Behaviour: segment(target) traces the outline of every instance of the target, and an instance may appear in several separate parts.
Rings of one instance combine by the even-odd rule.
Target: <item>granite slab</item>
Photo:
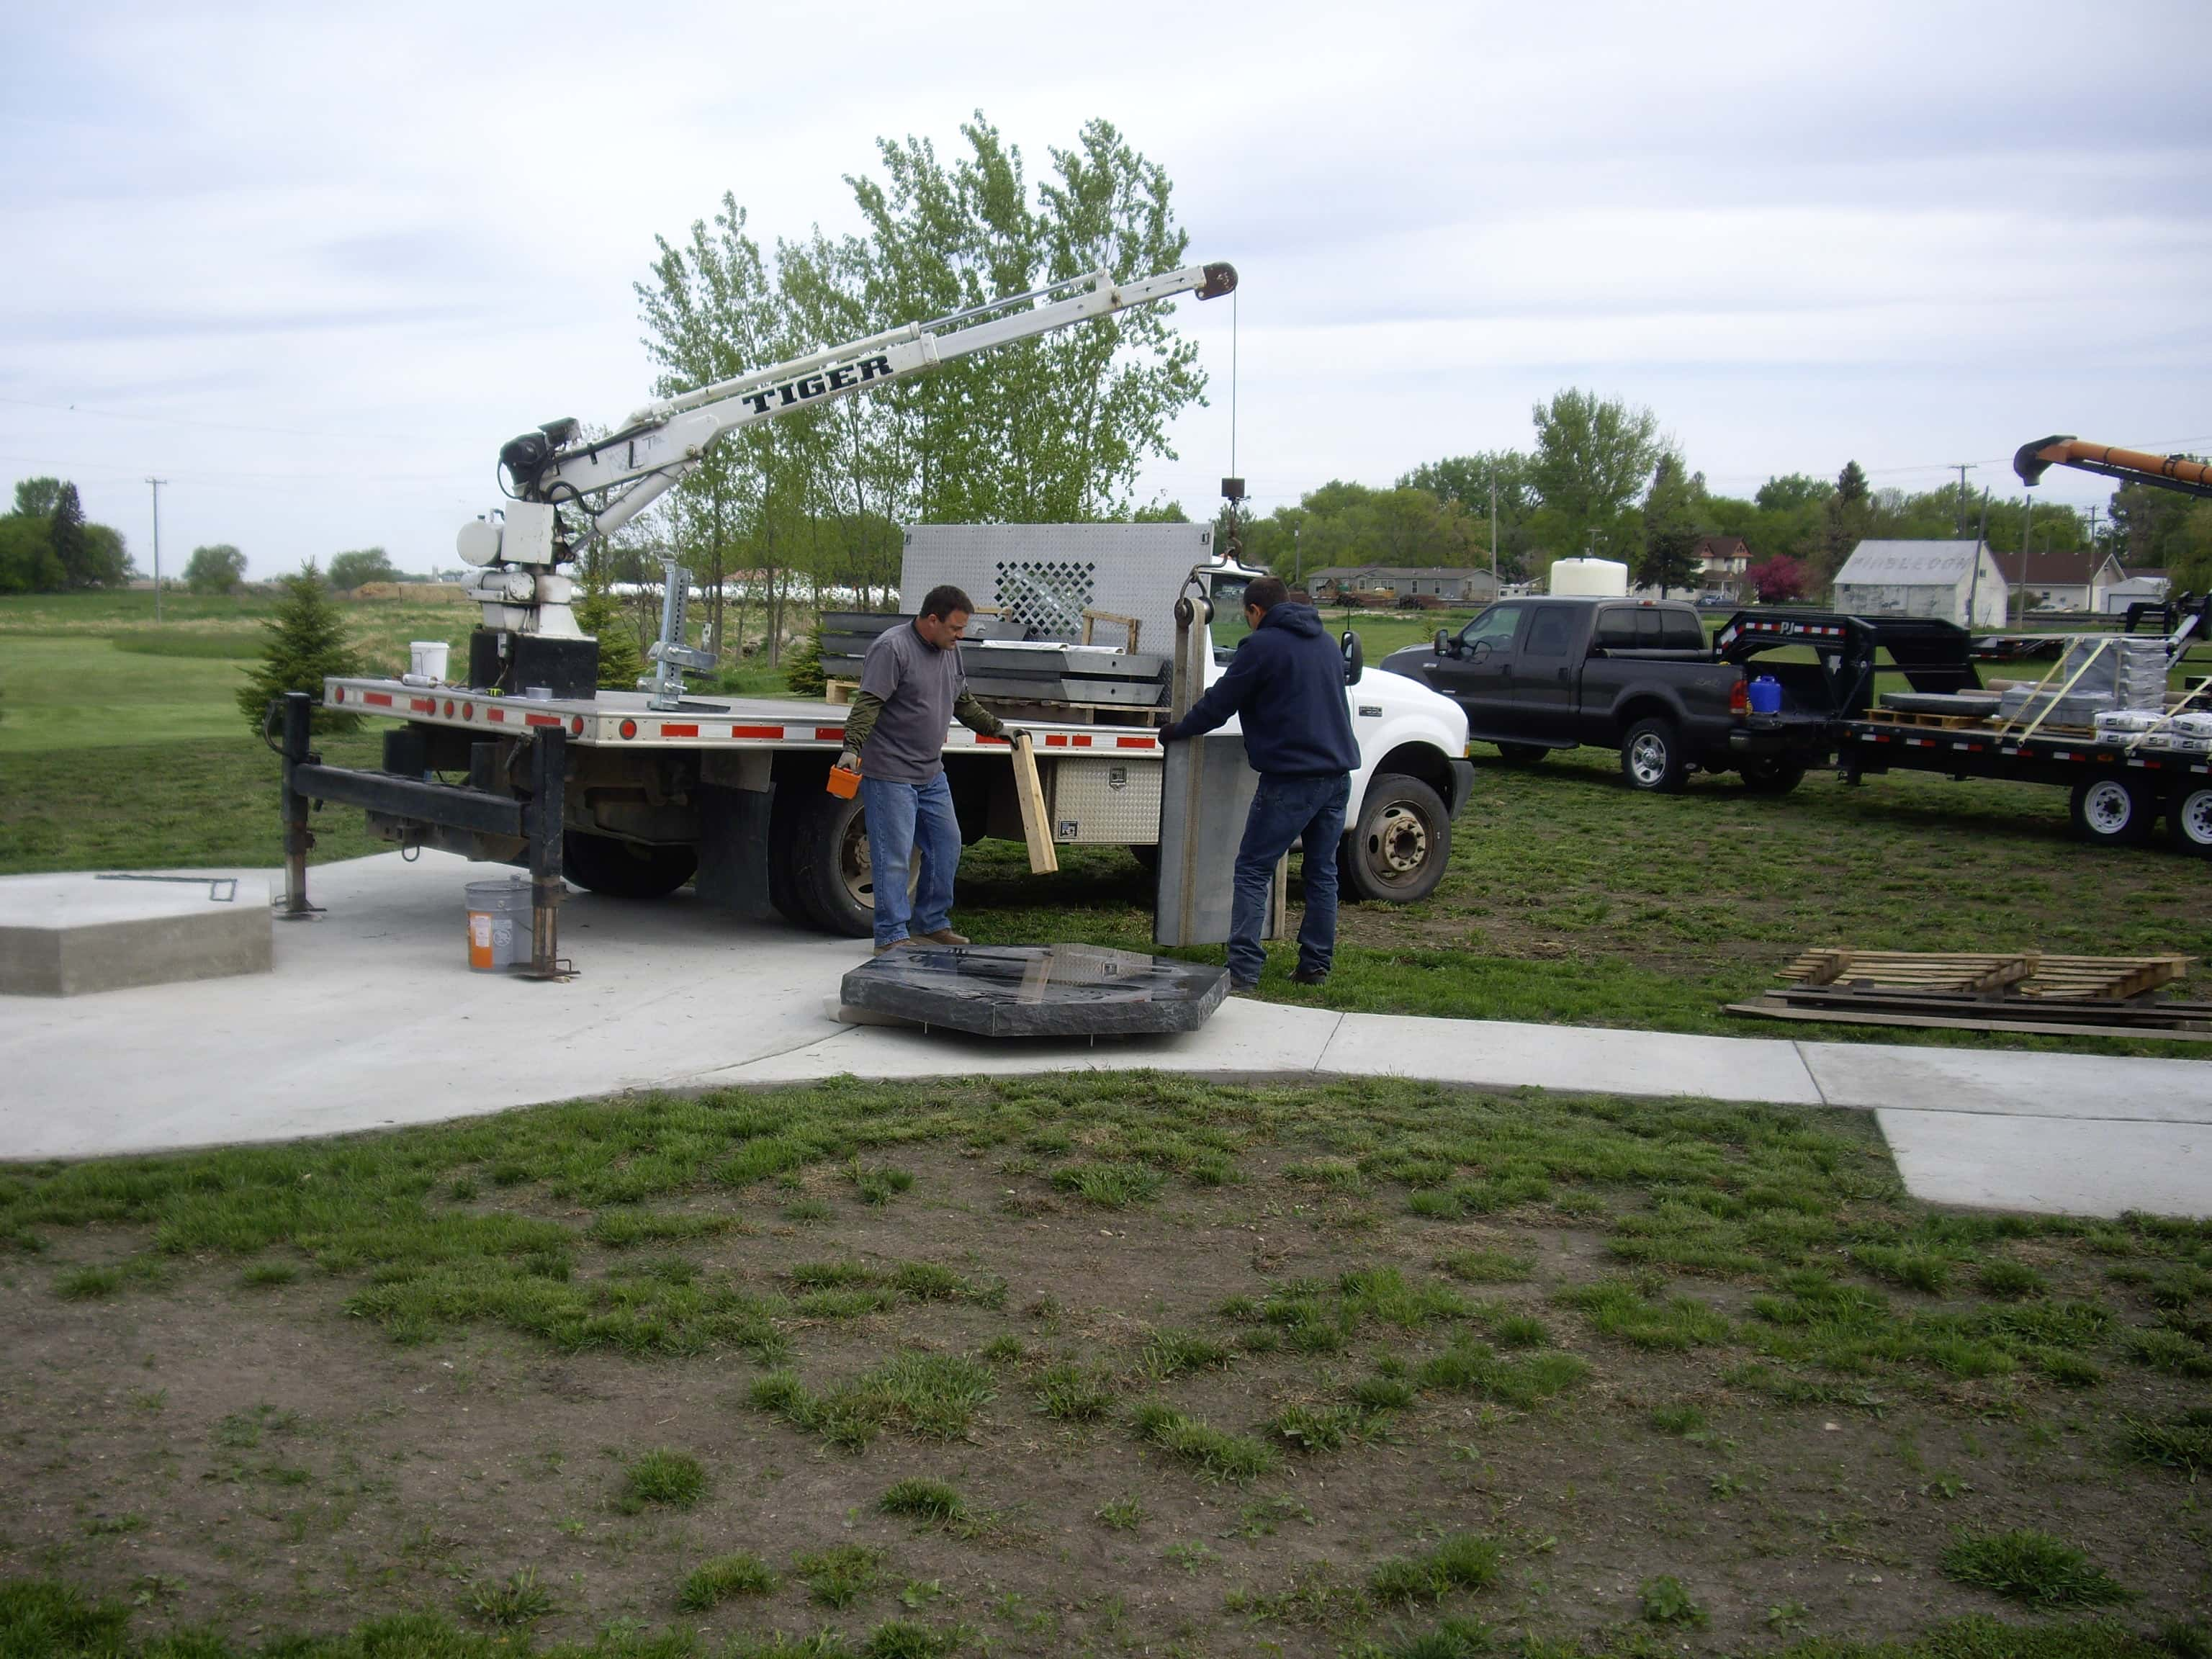
[[[1091,1036],[1186,1032],[1198,1030],[1226,997],[1229,979],[1224,969],[1091,945],[1062,944],[1016,946],[905,945],[873,958],[844,975],[839,995],[846,1006],[987,1036]]]

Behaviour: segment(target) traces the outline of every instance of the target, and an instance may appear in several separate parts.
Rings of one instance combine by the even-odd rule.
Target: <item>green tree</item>
[[[1425,489],[1443,501],[1456,503],[1472,521],[1479,544],[1475,563],[1486,562],[1494,483],[1498,536],[1498,571],[1502,580],[1525,580],[1534,550],[1530,525],[1540,503],[1531,478],[1531,458],[1522,451],[1503,450],[1444,459],[1420,465],[1398,479],[1399,486]]]
[[[62,483],[48,519],[50,545],[64,572],[64,585],[72,589],[91,586],[88,564],[85,521],[78,490],[72,482]]]
[[[1633,503],[1661,453],[1656,418],[1650,410],[1571,388],[1534,407],[1536,442],[1528,477],[1540,504],[1532,529],[1546,558],[1589,554],[1633,562],[1641,541]]]
[[[583,632],[596,638],[599,647],[597,684],[600,689],[634,691],[644,671],[644,660],[635,628],[620,604],[604,586],[589,578],[573,606],[577,623]]]
[[[1673,588],[1688,586],[1699,571],[1696,549],[1698,538],[1692,489],[1679,456],[1662,453],[1655,466],[1652,483],[1642,511],[1643,544],[1635,571],[1639,583],[1659,587],[1662,599]]]
[[[50,592],[62,587],[64,580],[63,569],[52,550],[47,515],[16,512],[0,517],[0,592],[20,593]]]
[[[186,563],[184,573],[185,586],[194,594],[221,595],[234,592],[244,580],[246,557],[235,547],[228,544],[196,547]]]
[[[2131,483],[2122,485],[2111,497],[2110,513],[2124,565],[2129,568],[2172,568],[2188,550],[2194,499],[2180,491]]]
[[[306,691],[320,701],[325,678],[361,673],[360,658],[348,635],[343,614],[328,595],[323,574],[311,560],[297,572],[279,580],[280,595],[274,614],[264,624],[263,657],[237,695],[237,704],[256,732],[261,731],[267,705],[289,690]],[[359,725],[357,715],[318,708],[313,726],[317,732],[350,732]]]
[[[1163,502],[1158,501],[1134,507],[1130,514],[1130,521],[1136,523],[1164,523],[1183,524],[1190,521],[1180,501],[1172,500]]]
[[[394,567],[382,547],[374,547],[337,553],[331,559],[328,571],[331,586],[340,592],[351,592],[370,582],[393,582],[403,579],[400,572]]]
[[[52,477],[38,477],[18,481],[15,489],[15,514],[42,519],[50,519],[56,509],[64,486],[62,480]]]

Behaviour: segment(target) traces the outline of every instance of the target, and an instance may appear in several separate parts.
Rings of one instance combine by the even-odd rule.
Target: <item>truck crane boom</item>
[[[464,525],[456,541],[460,557],[480,570],[465,584],[482,606],[487,629],[566,638],[581,637],[568,607],[570,580],[556,571],[595,539],[609,536],[668,491],[727,433],[850,394],[887,386],[948,362],[1188,292],[1208,300],[1233,291],[1238,281],[1233,265],[1213,262],[1121,283],[1103,270],[922,322],[910,323],[647,404],[606,436],[587,437],[574,417],[550,422],[505,444],[498,460],[510,501],[501,512]]]
[[[2070,435],[2055,435],[2022,446],[2014,458],[2014,470],[2027,486],[2037,484],[2051,465],[2061,465],[2131,483],[2174,489],[2191,495],[2212,497],[2212,465],[2182,456],[2163,456],[2081,441]]]

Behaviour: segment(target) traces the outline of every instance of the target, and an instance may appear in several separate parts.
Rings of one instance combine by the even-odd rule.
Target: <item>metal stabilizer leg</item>
[[[559,957],[558,911],[566,892],[562,874],[562,847],[567,735],[557,728],[540,729],[532,743],[530,763],[531,799],[527,813],[529,857],[532,890],[531,963],[521,976],[538,980],[561,981],[574,975],[574,965]]]
[[[307,901],[307,856],[315,842],[308,826],[309,799],[295,787],[295,769],[317,760],[309,747],[312,727],[313,700],[305,693],[295,691],[284,694],[282,708],[283,729],[281,803],[286,895],[276,913],[277,920],[295,921],[312,919],[322,912]]]

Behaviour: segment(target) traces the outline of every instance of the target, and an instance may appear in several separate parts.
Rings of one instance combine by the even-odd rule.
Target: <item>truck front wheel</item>
[[[563,832],[562,872],[580,885],[593,892],[620,898],[641,899],[661,897],[676,890],[692,876],[697,867],[696,848],[686,846],[643,846],[592,833],[572,830]]]
[[[2132,846],[2142,843],[2151,833],[2156,808],[2149,791],[2137,780],[2113,774],[2091,779],[2074,788],[2070,802],[2070,817],[2076,835],[2091,842],[2109,846]]]
[[[1451,827],[1449,811],[1429,785],[1407,775],[1382,774],[1370,781],[1358,821],[1341,842],[1339,878],[1352,897],[1363,901],[1409,902],[1429,896],[1443,878],[1450,853]]]
[[[1673,720],[1661,716],[1638,720],[1625,736],[1621,748],[1621,768],[1624,777],[1632,788],[1650,793],[1679,793],[1685,786],[1689,769],[1679,729]]]

